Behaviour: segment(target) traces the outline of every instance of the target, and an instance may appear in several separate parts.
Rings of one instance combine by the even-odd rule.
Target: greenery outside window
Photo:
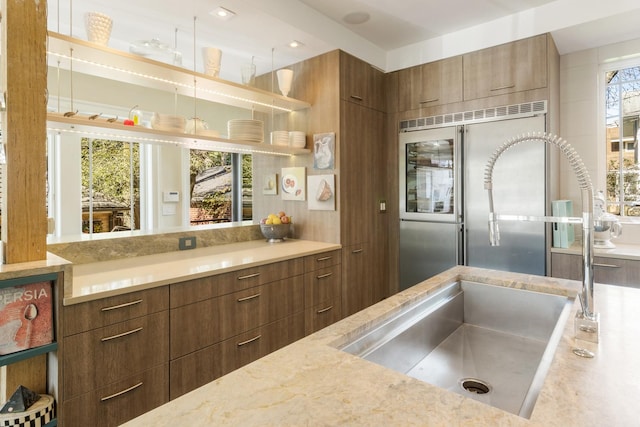
[[[138,143],[83,138],[81,142],[82,202],[82,233],[114,232],[140,229],[140,148]]]
[[[608,212],[624,216],[640,216],[640,166],[638,162],[638,134],[640,127],[640,66],[606,72],[605,80],[607,84],[605,97],[606,115],[606,179],[607,189],[606,193]]]
[[[212,151],[190,150],[190,225],[200,225],[245,220],[250,220],[252,216],[252,155],[245,155]],[[234,174],[234,167],[238,163],[241,168],[241,174]],[[241,203],[241,208],[234,209],[234,203]],[[241,191],[233,192],[237,188],[241,188]]]

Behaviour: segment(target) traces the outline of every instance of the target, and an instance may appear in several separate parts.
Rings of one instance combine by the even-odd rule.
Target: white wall
[[[567,140],[578,151],[589,171],[595,191],[606,189],[606,180],[605,161],[606,155],[604,109],[604,84],[602,76],[605,70],[640,64],[640,38],[630,41],[608,45],[598,48],[585,50],[561,56],[560,61],[560,136]],[[573,200],[575,214],[581,210],[580,191],[568,163],[563,159],[560,168],[560,198]],[[640,243],[640,227],[626,224],[624,233],[618,241]]]

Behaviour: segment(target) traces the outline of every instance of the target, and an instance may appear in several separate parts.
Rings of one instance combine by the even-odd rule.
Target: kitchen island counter
[[[634,356],[639,350],[640,323],[635,316],[640,308],[640,290],[596,284],[595,293],[596,310],[601,314],[601,338],[599,344],[577,343],[573,336],[573,314],[569,319],[530,419],[525,419],[409,377],[343,352],[338,348],[369,325],[453,281],[463,279],[498,285],[574,296],[580,287],[579,282],[466,267],[455,267],[254,362],[126,423],[125,427],[193,425],[293,426],[306,425],[348,425],[387,426],[426,425],[449,426],[567,426],[638,425],[636,402],[640,389],[640,366]],[[594,359],[586,359],[573,355],[572,348],[577,344],[597,352]],[[580,306],[576,299],[573,312]]]

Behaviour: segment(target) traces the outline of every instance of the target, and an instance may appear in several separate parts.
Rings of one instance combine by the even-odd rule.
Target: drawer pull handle
[[[257,298],[262,294],[258,293],[250,296],[239,298],[237,300],[237,302],[241,302],[246,301]]]
[[[512,85],[507,85],[494,88],[491,88],[490,91],[496,91],[506,89],[510,89],[515,87],[515,84],[510,84]]]
[[[139,304],[144,300],[140,299],[138,300],[129,302],[113,306],[101,308],[101,311],[106,312],[104,311],[109,311],[127,307],[134,305]]]
[[[598,263],[594,263],[593,266],[596,267],[614,268],[620,268],[620,266],[612,264],[606,264]]]
[[[255,341],[261,338],[261,335],[258,335],[254,337],[245,341],[244,341],[237,343],[237,345],[238,347],[243,346],[250,343]]]
[[[320,275],[317,275],[317,279],[321,279],[326,278],[332,276],[333,273],[331,272],[323,274]]]
[[[440,99],[438,98],[430,98],[432,99],[423,100],[425,101],[420,101],[419,104],[424,104],[437,101]]]
[[[360,96],[356,95],[350,95],[350,99],[351,98],[358,101],[362,101],[364,99]]]
[[[115,335],[109,337],[105,337],[100,340],[104,342],[115,339],[130,335],[132,334],[143,330],[143,327],[139,327],[129,331]]]
[[[132,386],[119,392],[113,394],[105,397],[102,397],[101,400],[103,402],[114,398],[134,390],[143,385],[143,382],[139,382],[139,383]]]
[[[251,278],[256,277],[260,275],[259,271],[258,273],[255,273],[242,276],[238,276],[237,278],[238,280],[242,280]]]
[[[332,309],[333,309],[333,305],[330,306],[322,309],[317,310],[316,313],[319,314],[329,311]]]
[[[316,261],[319,262],[330,260],[334,257],[332,256],[326,256],[318,258],[317,259]]]
[[[359,249],[355,249],[351,251],[353,255],[354,254],[355,254],[363,252],[363,249],[361,248]]]

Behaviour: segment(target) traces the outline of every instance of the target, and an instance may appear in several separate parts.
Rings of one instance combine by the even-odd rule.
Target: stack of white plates
[[[273,145],[284,146],[288,146],[289,144],[289,132],[285,131],[272,131],[271,134],[271,144]]]
[[[264,142],[264,137],[263,122],[259,120],[234,119],[228,121],[228,133],[229,139],[233,139],[254,142]]]
[[[170,132],[176,132],[181,133],[185,132],[186,120],[184,116],[157,113],[153,113],[150,123],[153,129],[165,131]]]
[[[306,144],[306,135],[304,132],[298,131],[292,131],[290,132],[289,133],[289,146],[297,148],[305,148]]]

